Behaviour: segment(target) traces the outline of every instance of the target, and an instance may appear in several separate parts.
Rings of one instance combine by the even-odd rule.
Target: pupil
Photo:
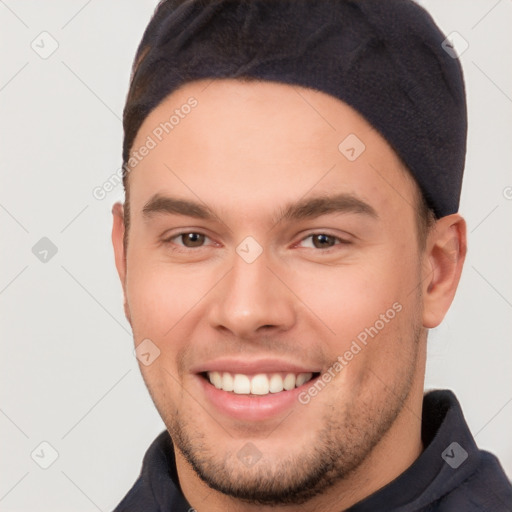
[[[320,234],[321,235],[316,235],[314,238],[314,243],[315,247],[331,247],[333,243],[328,243],[333,241],[331,236],[330,235]]]
[[[184,245],[188,247],[193,247],[200,246],[204,240],[204,235],[202,235],[198,233],[189,233],[185,235]]]

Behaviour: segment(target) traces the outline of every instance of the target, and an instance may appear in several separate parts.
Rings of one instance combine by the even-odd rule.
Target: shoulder
[[[496,456],[486,451],[480,451],[480,463],[475,471],[465,480],[449,493],[439,499],[435,505],[431,508],[432,512],[453,512],[454,510],[468,512],[512,512],[512,486]]]

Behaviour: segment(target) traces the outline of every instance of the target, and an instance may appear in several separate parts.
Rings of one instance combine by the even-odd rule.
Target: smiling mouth
[[[217,389],[240,395],[257,395],[259,396],[273,394],[292,390],[305,384],[319,376],[320,372],[310,373],[298,373],[286,372],[261,373],[253,375],[226,372],[212,371],[199,374]]]

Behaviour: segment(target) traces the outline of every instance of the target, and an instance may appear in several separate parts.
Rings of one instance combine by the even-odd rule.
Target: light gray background
[[[1,448],[0,511],[108,511],[116,505],[136,479],[145,450],[164,426],[148,395],[134,358],[131,334],[122,309],[122,293],[114,265],[110,239],[111,205],[123,196],[121,185],[100,202],[91,193],[120,167],[122,135],[121,117],[133,54],[157,1],[35,1],[0,0],[0,50],[1,166],[0,215],[2,247],[0,297],[2,336],[0,415]],[[510,73],[512,0],[422,1],[446,34],[457,31],[470,45],[461,57],[467,85],[470,123],[467,162],[461,209],[468,222],[469,253],[457,297],[442,326],[430,334],[426,388],[451,388],[456,392],[478,444],[498,455],[508,475],[512,477],[512,384],[512,273],[509,266],[512,259],[512,77]],[[59,251],[44,264],[31,251],[42,237],[48,237]],[[58,49],[45,60],[31,48],[31,42],[48,50],[52,42],[42,32],[47,31],[58,43]],[[56,461],[46,470],[35,463],[51,462],[51,449],[39,444],[45,440],[59,453]]]

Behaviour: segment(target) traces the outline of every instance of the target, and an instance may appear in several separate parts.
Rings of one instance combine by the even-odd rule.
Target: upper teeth
[[[257,374],[252,377],[244,374],[232,374],[228,372],[224,372],[212,371],[207,373],[209,380],[217,389],[221,389],[225,391],[231,391],[237,394],[246,394],[265,395],[269,393],[276,393],[285,390],[290,390],[300,386],[312,378],[312,373],[302,373],[296,374],[290,373],[282,375],[277,373],[269,375],[265,374]]]

